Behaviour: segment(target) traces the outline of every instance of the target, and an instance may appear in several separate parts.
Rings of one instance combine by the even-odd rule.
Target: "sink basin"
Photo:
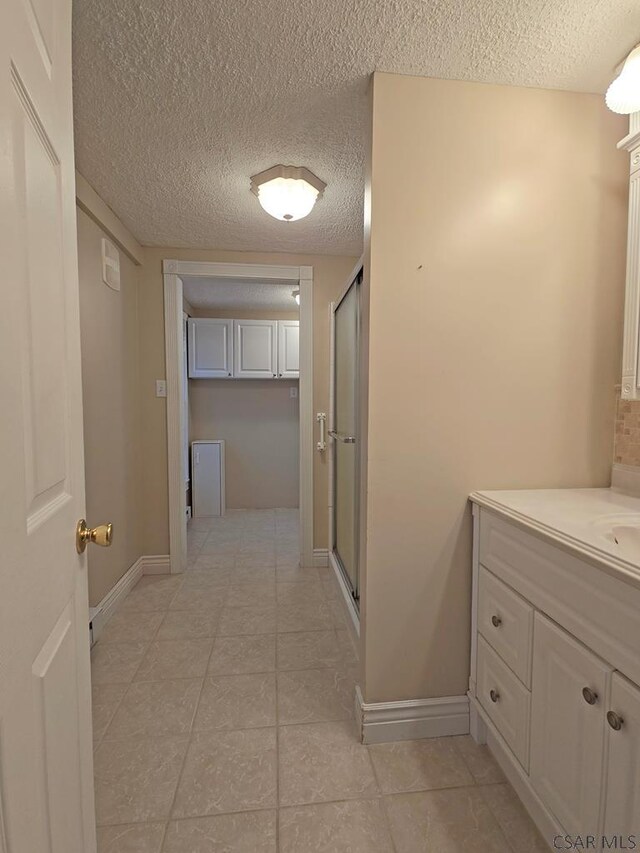
[[[630,514],[613,517],[599,519],[594,523],[599,533],[619,554],[622,558],[640,565],[640,514]]]

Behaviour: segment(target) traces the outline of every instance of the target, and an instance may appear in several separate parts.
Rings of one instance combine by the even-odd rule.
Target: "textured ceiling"
[[[603,93],[619,60],[640,38],[640,2],[632,0],[257,0],[74,0],[74,76],[77,167],[143,244],[187,247],[358,254],[362,238],[363,178],[368,76],[374,69],[419,75]],[[305,165],[328,184],[324,197],[307,219],[286,224],[268,217],[249,190],[249,176],[278,163]]]
[[[192,277],[182,276],[183,290],[186,299],[193,308],[212,310],[259,310],[279,312],[284,311],[298,311],[297,306],[292,296],[293,290],[297,288],[293,281],[278,283],[261,283],[251,280]]]

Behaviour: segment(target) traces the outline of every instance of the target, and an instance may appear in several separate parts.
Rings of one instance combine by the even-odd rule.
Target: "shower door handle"
[[[347,444],[355,444],[356,440],[356,436],[347,435],[339,433],[332,429],[327,432],[333,439],[341,442]]]

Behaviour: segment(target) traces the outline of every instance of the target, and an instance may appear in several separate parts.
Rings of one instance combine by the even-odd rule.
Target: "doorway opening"
[[[272,467],[274,451],[291,461],[292,415],[297,414],[297,493],[299,509],[299,565],[313,565],[313,425],[312,332],[313,326],[312,267],[165,260],[163,265],[165,312],[170,549],[171,572],[183,572],[187,566],[187,516],[215,517],[230,508],[263,509],[271,501],[293,504],[290,464],[275,476],[258,472],[260,458],[267,458]],[[258,396],[269,405],[281,405],[282,432],[271,436],[279,446],[270,448],[267,424],[262,427],[255,407]],[[238,405],[244,406],[248,421],[241,430],[234,428],[234,417],[238,417]],[[215,405],[216,417],[210,418]]]

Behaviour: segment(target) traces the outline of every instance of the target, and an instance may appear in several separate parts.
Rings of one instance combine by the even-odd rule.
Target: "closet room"
[[[237,526],[268,531],[276,528],[277,518],[286,519],[289,527],[298,528],[299,484],[299,290],[289,282],[265,282],[184,277],[183,282],[184,380],[184,419],[187,425],[183,445],[187,518],[190,530],[204,531],[216,528],[216,519],[233,519]]]

